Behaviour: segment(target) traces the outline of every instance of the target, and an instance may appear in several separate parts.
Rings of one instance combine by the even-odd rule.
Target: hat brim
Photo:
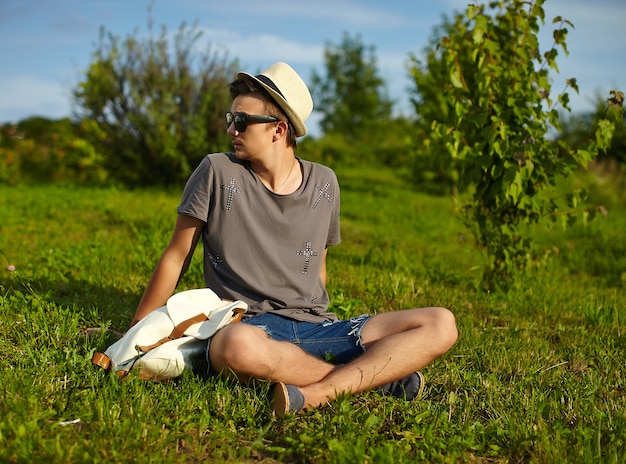
[[[287,101],[282,95],[255,76],[245,72],[239,72],[235,77],[239,80],[249,79],[254,81],[265,89],[286,114],[294,127],[295,131],[297,137],[304,136],[307,132],[306,126],[303,120],[299,116],[291,107]]]

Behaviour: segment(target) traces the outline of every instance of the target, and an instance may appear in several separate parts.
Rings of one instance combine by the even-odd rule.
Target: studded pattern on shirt
[[[224,262],[222,258],[218,256],[215,256],[209,252],[207,252],[207,254],[213,266],[216,267],[220,264]]]
[[[220,184],[220,189],[228,191],[226,202],[226,211],[231,209],[235,193],[241,193],[241,189],[235,186],[235,178],[230,178],[228,185]]]
[[[305,260],[302,272],[302,274],[307,274],[310,262],[312,256],[318,256],[318,252],[312,250],[312,245],[310,241],[306,241],[306,246],[304,250],[297,250],[296,253],[299,256],[304,256]]]
[[[328,191],[331,185],[330,183],[325,183],[323,187],[317,184],[316,183],[315,188],[318,192],[313,204],[312,209],[316,209],[319,204],[322,200],[322,199],[326,199],[327,201],[332,202],[332,197]]]

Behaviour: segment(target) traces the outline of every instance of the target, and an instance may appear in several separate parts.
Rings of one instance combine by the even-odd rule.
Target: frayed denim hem
[[[350,322],[352,325],[352,330],[347,334],[352,337],[353,335],[357,337],[357,346],[358,346],[365,350],[365,346],[363,345],[361,333],[367,322],[368,322],[371,316],[364,314],[363,315],[351,318]]]
[[[347,334],[347,336],[354,336],[356,339],[356,346],[360,347],[365,350],[362,340],[361,334],[364,326],[371,317],[371,315],[366,314],[362,314],[362,315],[350,318],[349,321],[350,326],[350,330]],[[346,321],[338,320],[336,321],[332,321],[324,322],[322,326],[327,327],[337,323],[342,323]]]

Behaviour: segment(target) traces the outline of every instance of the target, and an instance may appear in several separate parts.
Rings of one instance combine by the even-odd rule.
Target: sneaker
[[[272,392],[271,407],[274,413],[277,417],[281,417],[287,414],[295,414],[301,411],[304,407],[304,397],[298,387],[280,382],[275,384]]]
[[[377,388],[377,391],[384,395],[389,395],[410,401],[419,399],[423,394],[425,387],[425,380],[423,375],[418,371],[399,380],[385,384]]]

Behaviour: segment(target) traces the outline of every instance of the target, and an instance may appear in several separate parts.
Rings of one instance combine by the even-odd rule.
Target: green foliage
[[[597,161],[613,163],[622,168],[626,167],[626,121],[624,113],[621,109],[621,102],[623,98],[621,92],[613,91],[607,105],[607,100],[598,96],[596,100],[596,106],[593,112],[572,115],[563,122],[561,131],[558,138],[564,140],[568,145],[576,148],[584,146],[587,141],[593,138],[600,122],[607,119],[614,123],[614,130],[610,146],[598,152]]]
[[[32,117],[23,120],[16,124],[6,124],[0,128],[0,183],[15,185],[22,182],[50,182],[63,181],[94,184],[102,183],[107,177],[102,164],[102,157],[84,137],[80,126],[74,123],[69,119],[51,120],[39,117]]]
[[[388,124],[391,120],[392,103],[385,93],[385,82],[379,75],[374,46],[365,47],[358,35],[353,37],[344,32],[341,44],[328,43],[325,50],[325,75],[321,75],[314,71],[311,78],[311,89],[316,111],[322,115],[319,125],[326,136],[343,138],[361,158],[376,160],[378,147],[382,144],[382,140],[389,135]],[[347,158],[348,153],[342,155]]]
[[[378,165],[393,166],[402,172],[409,161],[409,149],[411,142],[410,133],[413,122],[403,117],[396,117],[385,122],[385,136],[382,135],[375,140],[368,142],[369,138],[364,138],[357,140],[352,140],[337,132],[328,132],[317,138],[306,137],[299,144],[299,151],[306,154],[308,159],[332,166],[372,167]]]
[[[86,131],[97,150],[104,155],[106,168],[117,180],[129,185],[181,185],[205,153],[224,150],[228,142],[223,116],[230,103],[228,84],[234,76],[237,64],[209,46],[202,45],[203,51],[197,51],[201,34],[196,27],[188,28],[183,23],[171,42],[164,25],[158,37],[139,38],[136,34],[127,36],[124,41],[101,28],[100,39],[93,56],[93,60],[74,93],[75,102]]]
[[[450,199],[416,192],[388,168],[337,169],[342,189],[342,245],[329,249],[328,276],[333,309],[344,317],[418,306],[444,305],[456,314],[460,337],[452,351],[423,370],[427,381],[426,398],[414,404],[370,393],[341,397],[323,408],[302,415],[274,419],[270,413],[267,382],[248,386],[218,378],[205,379],[188,375],[171,384],[154,384],[131,377],[122,383],[89,363],[93,352],[105,349],[115,338],[110,329],[124,330],[172,230],[179,194],[155,190],[92,189],[59,185],[0,187],[0,374],[3,392],[0,402],[0,462],[163,462],[434,463],[519,462],[621,462],[626,444],[626,386],[624,322],[626,315],[626,264],[623,235],[626,225],[626,202],[622,192],[614,192],[614,179],[591,170],[571,180],[588,186],[593,201],[603,201],[612,212],[605,220],[532,235],[543,247],[560,248],[547,269],[530,272],[525,287],[487,293],[476,290],[476,267],[482,265],[483,255],[465,238]],[[199,249],[179,289],[202,286],[202,253]]]
[[[414,54],[410,56],[408,70],[414,86],[411,96],[411,102],[416,112],[416,122],[413,131],[413,138],[411,164],[413,182],[422,190],[433,193],[446,194],[457,192],[458,170],[451,161],[451,157],[442,143],[431,137],[431,126],[434,121],[444,121],[449,117],[452,110],[446,99],[447,90],[443,84],[449,81],[449,72],[446,64],[442,58],[444,52],[439,43],[442,37],[455,32],[456,25],[444,16],[442,25],[435,28],[433,36],[424,51],[424,61],[419,60]],[[467,49],[464,54],[472,53]],[[460,45],[468,46],[462,42]]]
[[[21,143],[17,139],[17,133],[15,125],[5,124],[0,127],[0,184],[14,185],[18,183],[20,176],[20,150],[16,150],[16,146]]]
[[[550,196],[559,178],[567,178],[581,167],[586,167],[600,150],[607,150],[615,125],[607,119],[599,120],[593,138],[576,150],[564,143],[548,140],[550,131],[560,131],[558,107],[569,110],[569,95],[565,91],[552,100],[549,70],[559,72],[556,60],[559,52],[567,53],[566,38],[572,23],[560,17],[555,18],[554,43],[548,51],[540,53],[538,33],[544,21],[543,1],[502,0],[485,5],[475,4],[443,26],[445,34],[427,54],[425,64],[413,56],[410,71],[415,87],[414,104],[421,128],[418,132],[418,160],[426,152],[435,160],[430,167],[433,173],[445,173],[444,183],[472,195],[460,207],[465,224],[472,230],[480,247],[485,250],[489,258],[484,277],[486,286],[511,284],[518,272],[544,260],[547,255],[535,247],[530,239],[522,233],[522,227],[538,223],[542,218],[566,216],[568,225],[578,216],[587,222],[601,207],[579,207],[585,192],[568,192],[566,205]],[[578,91],[576,79],[568,79],[566,86]],[[622,102],[610,101],[620,112]]]

